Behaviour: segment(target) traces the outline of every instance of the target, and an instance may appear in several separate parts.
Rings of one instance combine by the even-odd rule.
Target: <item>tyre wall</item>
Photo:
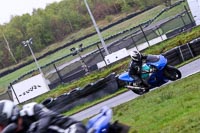
[[[100,79],[97,81],[93,83],[91,83],[82,88],[77,88],[73,90],[72,91],[59,96],[60,97],[54,98],[49,98],[43,101],[42,103],[48,108],[57,112],[62,113],[67,111],[77,106],[85,103],[90,102],[96,99],[102,98],[103,96],[111,94],[115,92],[119,89],[115,73],[111,73],[111,74],[104,78]]]
[[[173,65],[177,65],[181,63],[194,57],[199,55],[200,53],[200,38],[198,38],[186,44],[182,45],[178,47],[176,47],[162,54],[168,59],[168,62],[169,64],[175,66]]]
[[[52,109],[61,111],[66,110],[72,108],[77,105],[79,105],[86,102],[94,100],[100,96],[101,97],[106,94],[110,94],[113,90],[113,92],[117,90],[118,90],[118,88],[124,85],[123,82],[118,81],[115,74],[111,74],[107,77],[102,79],[100,79],[94,83],[91,83],[87,85],[81,89],[76,89],[73,91],[62,95],[55,99],[49,98],[44,101],[46,105],[52,108]],[[177,65],[196,56],[200,55],[200,38],[197,38],[186,44],[174,48],[162,54],[168,59],[168,64],[173,65]],[[0,96],[0,99],[11,99],[12,101],[12,95],[8,90],[8,92]],[[85,73],[82,69],[81,71],[77,71],[76,75],[80,78],[80,74],[84,76]],[[62,82],[59,80],[52,84],[51,88],[55,88],[53,87],[56,86]],[[72,80],[77,78],[71,78],[73,77],[69,75],[62,79],[67,80]],[[67,101],[62,103],[61,101]],[[73,105],[69,105],[69,103],[71,104]],[[107,88],[110,87],[110,89]],[[61,108],[64,107],[64,109]],[[67,79],[70,78],[72,79]]]

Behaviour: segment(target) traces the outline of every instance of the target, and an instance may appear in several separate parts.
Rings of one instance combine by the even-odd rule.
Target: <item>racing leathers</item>
[[[20,112],[20,114],[24,121],[23,125],[25,129],[23,130],[27,130],[28,133],[46,133],[52,131],[55,133],[58,131],[62,130],[67,133],[87,133],[86,128],[82,123],[71,118],[52,111],[48,109],[41,104],[39,104],[32,102],[34,103],[25,104]]]
[[[147,56],[146,55],[142,55],[140,60],[138,61],[131,60],[131,63],[129,65],[128,73],[130,77],[134,78],[137,85],[141,85],[142,84],[148,89],[150,86],[147,82],[146,80],[142,79],[141,74],[142,74],[142,70],[143,60],[146,60]]]

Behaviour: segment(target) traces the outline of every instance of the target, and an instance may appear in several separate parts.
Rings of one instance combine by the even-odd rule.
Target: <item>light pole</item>
[[[35,56],[30,45],[31,43],[32,45],[32,38],[28,39],[30,40],[22,41],[22,43],[25,47],[28,46],[33,57],[35,61],[37,67],[41,74],[43,75],[43,73],[41,69]]]
[[[98,27],[93,16],[91,11],[88,5],[86,0],[84,0],[86,7],[92,20],[92,21],[97,33],[98,33],[99,38],[106,53],[107,56],[109,53],[109,52],[105,43],[100,32]]]
[[[77,55],[77,53],[79,57],[83,68],[84,68],[85,72],[88,73],[89,71],[89,69],[82,57],[80,53],[81,52],[83,51],[83,47],[82,49],[83,44],[80,44],[78,48],[73,47],[69,50],[71,51],[73,56]]]

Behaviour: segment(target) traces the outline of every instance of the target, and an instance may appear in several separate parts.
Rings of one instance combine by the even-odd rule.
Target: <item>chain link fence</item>
[[[190,13],[184,5],[183,10],[176,15],[172,17],[168,17],[161,19],[163,14],[168,12],[168,10],[164,10],[151,20],[147,22],[142,23],[139,25],[111,36],[109,38],[105,38],[106,44],[109,44],[108,47],[109,52],[111,53],[115,52],[124,48],[129,49],[135,48],[139,50],[143,47],[148,47],[164,40],[175,36],[186,30],[195,26],[193,19]],[[78,79],[89,73],[98,69],[97,63],[101,62],[105,62],[104,58],[106,54],[104,50],[101,46],[101,42],[96,42],[86,47],[83,47],[83,51],[76,55],[70,54],[60,58],[42,67],[42,70],[45,75],[46,79],[49,81],[49,85],[51,89],[55,88],[57,86],[62,83],[66,83],[71,82]],[[15,80],[12,84],[16,83],[38,73],[40,73],[36,70],[33,70]]]
[[[129,31],[129,34],[127,34],[121,38],[110,44],[108,47],[109,52],[112,53],[124,48],[128,49],[135,48],[136,48],[141,51],[141,45],[146,45],[142,47],[149,47],[153,45],[166,39],[171,38],[184,31],[195,26],[194,23],[187,12],[185,11],[179,14],[178,14],[172,18],[159,21],[160,22],[145,27],[145,25],[139,25]],[[55,67],[58,71],[49,75],[48,78],[52,84],[52,88],[58,84],[62,82],[66,83],[77,79],[84,76],[87,72],[83,66],[83,65],[80,60],[75,61],[75,62],[65,66],[64,68],[60,69]],[[87,55],[83,55],[82,60],[84,60],[86,66],[88,66],[90,72],[98,69],[97,64],[99,62],[104,62],[103,57],[106,55],[103,49],[99,48],[100,44],[96,44],[88,48],[95,50]]]

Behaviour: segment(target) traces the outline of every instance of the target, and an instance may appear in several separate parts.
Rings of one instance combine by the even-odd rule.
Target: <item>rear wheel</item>
[[[170,80],[174,81],[181,78],[182,76],[181,72],[176,68],[172,66],[168,65],[165,67],[164,73],[165,77],[169,79]]]

